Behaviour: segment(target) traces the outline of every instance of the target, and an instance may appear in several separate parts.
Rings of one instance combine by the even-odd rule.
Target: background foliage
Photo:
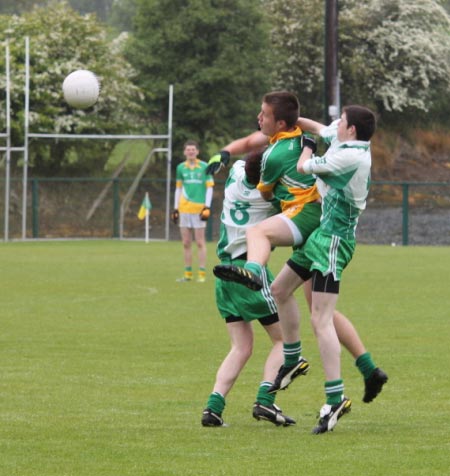
[[[201,144],[233,136],[236,130],[244,131],[250,127],[255,128],[257,111],[255,106],[271,83],[266,73],[268,65],[266,54],[269,45],[265,30],[266,24],[258,0],[193,0],[188,2],[177,0],[161,0],[153,1],[139,0],[134,33],[128,53],[131,62],[140,73],[138,83],[146,93],[150,113],[156,115],[165,110],[167,102],[167,84],[173,84],[175,92],[174,115],[175,149],[181,149],[184,141],[189,138],[198,139]]]
[[[110,39],[104,26],[97,22],[94,15],[80,16],[64,2],[52,2],[45,7],[36,8],[19,16],[0,16],[0,44],[2,51],[8,39],[12,58],[11,65],[11,108],[14,115],[12,119],[12,145],[23,145],[23,116],[25,73],[24,64],[24,36],[30,36],[30,130],[36,132],[75,133],[125,133],[129,130],[135,130],[144,124],[144,115],[141,107],[143,95],[132,80],[136,73],[121,53],[126,39],[125,34]],[[84,174],[102,170],[114,144],[105,142],[41,141],[31,148],[30,164],[38,174],[53,175],[61,173]],[[98,75],[102,89],[100,100],[93,108],[85,111],[71,109],[63,99],[61,85],[66,75],[77,69],[90,69]],[[0,87],[4,101],[5,77],[4,70],[5,58],[3,53],[0,57]],[[5,119],[5,108],[0,113],[1,125]]]
[[[72,0],[68,3],[52,1],[48,7],[31,10],[30,5],[47,5],[46,1],[2,1],[0,11],[22,15],[0,17],[1,28],[0,39],[12,39],[14,60],[19,61],[13,99],[14,111],[13,138],[16,143],[21,143],[22,76],[20,61],[23,56],[21,46],[24,34],[32,36],[32,126],[41,129],[80,132],[126,132],[131,130],[165,132],[169,84],[174,84],[174,152],[180,157],[182,144],[187,137],[201,141],[203,159],[231,138],[240,136],[254,129],[261,96],[269,89],[288,89],[299,95],[303,114],[321,120],[324,115],[324,0],[189,0]],[[425,0],[371,0],[362,3],[355,0],[339,0],[339,59],[341,103],[359,102],[372,106],[379,114],[381,127],[409,132],[415,127],[446,130],[450,124],[450,34],[449,1]],[[34,147],[32,161],[37,174],[93,173],[101,171],[113,145],[105,143],[83,147],[62,143]],[[93,69],[102,79],[103,89],[101,99],[95,109],[85,113],[68,109],[63,102],[60,87],[64,75],[78,67]],[[83,14],[94,11],[97,17]]]

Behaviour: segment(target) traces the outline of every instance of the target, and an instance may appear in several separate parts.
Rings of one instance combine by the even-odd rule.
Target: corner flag
[[[148,195],[148,193],[146,193],[143,201],[139,210],[138,215],[137,215],[140,220],[144,220],[147,215],[149,215],[152,208],[152,205]]]

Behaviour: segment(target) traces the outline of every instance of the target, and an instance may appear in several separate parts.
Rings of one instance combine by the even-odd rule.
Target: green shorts
[[[295,246],[302,246],[306,241],[312,232],[318,228],[320,224],[321,212],[321,205],[318,203],[312,202],[314,203],[308,203],[301,206],[294,206],[285,210],[281,215],[288,224],[294,237]]]
[[[339,282],[343,270],[352,259],[356,244],[355,240],[347,240],[336,235],[325,234],[319,227],[310,236],[304,246],[295,249],[291,259],[295,263],[311,271],[316,270],[320,271],[324,276],[332,274],[335,280]]]
[[[240,284],[230,281],[224,281],[217,278],[215,283],[216,303],[221,316],[225,319],[232,316],[236,317],[240,317],[246,322],[271,316],[277,312],[276,305],[269,288],[270,284],[273,280],[273,274],[265,267],[267,279],[267,283],[261,291],[253,291]],[[241,259],[224,262],[224,264],[232,264],[243,267],[246,261]]]

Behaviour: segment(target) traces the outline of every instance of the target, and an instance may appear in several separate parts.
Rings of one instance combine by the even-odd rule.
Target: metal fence
[[[120,205],[133,179],[81,178],[30,178],[27,189],[27,220],[26,239],[119,238]],[[366,211],[362,214],[357,233],[358,243],[409,245],[450,245],[450,183],[398,182],[373,182]],[[143,239],[145,235],[144,222],[136,218],[144,195],[148,191],[152,205],[149,235],[150,239],[165,239],[166,216],[172,211],[166,208],[166,179],[143,179],[140,183],[124,215],[122,239]],[[9,239],[22,239],[22,180],[12,178],[9,208]],[[210,241],[216,241],[218,237],[221,204],[223,195],[224,181],[216,180],[211,218],[208,223],[207,236]],[[0,211],[4,214],[4,181],[0,181]],[[180,239],[177,227],[170,224],[169,239]],[[3,216],[0,220],[0,233],[4,233],[1,225],[4,221]],[[172,198],[174,185],[172,181]]]

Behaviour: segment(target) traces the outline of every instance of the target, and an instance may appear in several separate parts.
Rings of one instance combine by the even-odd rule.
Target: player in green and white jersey
[[[312,432],[317,434],[332,430],[341,416],[351,410],[351,401],[344,396],[344,387],[340,369],[340,344],[333,320],[342,272],[352,258],[355,247],[355,231],[359,217],[365,207],[370,181],[371,158],[369,141],[375,130],[375,116],[369,109],[359,106],[349,106],[343,110],[341,118],[329,127],[306,119],[300,120],[301,128],[320,135],[331,145],[323,157],[313,157],[316,141],[306,140],[298,164],[299,172],[316,175],[322,198],[322,213],[320,225],[309,237],[305,245],[297,249],[278,275],[271,288],[278,307],[284,342],[294,347],[299,340],[298,327],[299,315],[294,293],[298,287],[312,279],[312,303],[311,321],[317,338],[326,380],[325,385],[326,404],[321,409],[318,423]],[[388,377],[381,369],[371,367],[366,383],[365,401],[377,394]],[[280,370],[274,385],[269,391],[274,392],[286,388],[296,376],[295,367],[285,357],[285,363]]]
[[[259,124],[261,130],[231,142],[209,161],[209,168],[213,174],[230,161],[231,156],[239,155],[254,149],[264,150],[264,167],[258,188],[265,199],[273,200],[275,195],[280,199],[277,186],[280,182],[280,189],[284,189],[287,197],[290,192],[295,201],[304,190],[300,183],[308,183],[304,174],[292,173],[292,158],[296,165],[300,151],[298,139],[299,129],[293,125],[292,111],[297,110],[295,96],[281,92],[275,92],[264,96],[261,111],[258,115]],[[311,231],[320,225],[320,205],[311,201],[307,191],[307,207],[299,213],[301,203],[294,203],[292,207],[285,207],[283,216],[276,215],[247,230],[247,247],[254,253],[262,252],[263,256],[258,263],[266,264],[272,245],[289,246],[296,242],[295,237],[308,227]],[[334,314],[334,323],[341,342],[355,359],[355,363],[362,375],[365,383],[364,402],[370,402],[377,396],[386,380],[384,373],[380,374],[370,355],[366,350],[355,328],[347,318],[336,310]],[[308,363],[301,356],[301,344],[297,337],[291,343],[285,343],[284,350],[285,356],[293,368],[292,372],[296,375],[304,374]],[[229,268],[241,270],[253,265],[247,261],[244,265],[222,263],[219,267],[228,273]],[[297,117],[296,122],[302,130],[314,133],[319,132],[310,127],[307,119]],[[305,286],[305,297],[311,307],[311,296],[310,281]],[[257,239],[262,230],[263,244]],[[297,322],[300,317],[295,303]],[[295,220],[301,217],[300,228]],[[274,161],[269,163],[270,153]],[[294,183],[295,187],[285,186]],[[308,208],[312,213],[305,213]],[[284,154],[276,154],[283,150]]]
[[[263,379],[259,387],[253,409],[253,418],[269,421],[277,425],[289,426],[296,423],[293,419],[283,414],[280,408],[275,405],[275,395],[266,393],[273,383],[277,372],[283,361],[281,330],[275,303],[271,295],[269,287],[273,279],[271,271],[264,267],[265,286],[258,293],[233,282],[216,279],[216,303],[221,316],[225,320],[232,345],[231,349],[218,370],[213,390],[208,399],[202,418],[202,426],[224,426],[222,415],[225,407],[225,399],[251,355],[253,346],[253,333],[252,322],[256,320],[263,326],[272,342],[272,346],[264,366]],[[264,200],[255,185],[259,182],[261,153],[253,153],[248,155],[245,161],[237,160],[230,171],[225,187],[219,240],[217,246],[217,254],[222,263],[234,263],[241,266],[245,263],[247,247],[245,233],[247,228],[260,222],[269,216],[274,214],[278,211],[271,203]]]

